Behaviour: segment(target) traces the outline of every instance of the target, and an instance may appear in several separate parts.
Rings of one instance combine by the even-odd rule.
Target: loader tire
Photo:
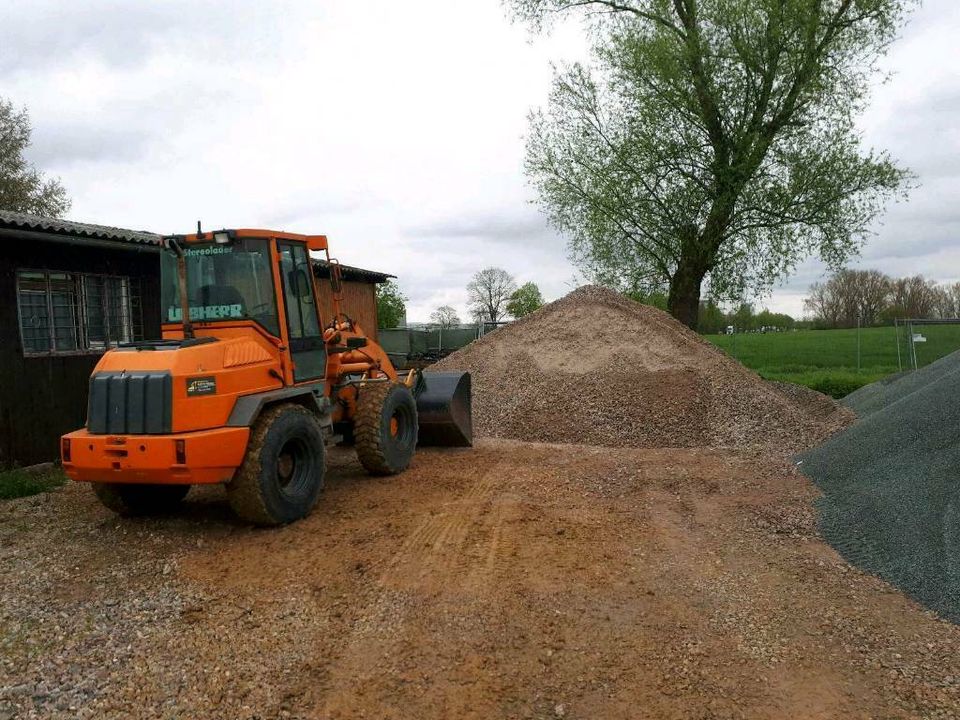
[[[323,432],[313,413],[299,405],[285,404],[267,409],[257,420],[252,429],[245,458],[235,477],[227,486],[228,500],[235,513],[244,520],[263,526],[273,526],[289,523],[304,517],[313,509],[324,483],[325,473],[325,449]]]
[[[190,485],[129,484],[125,483],[92,483],[93,490],[99,500],[105,507],[122,516],[139,516],[168,513],[176,509],[189,492]]]
[[[375,475],[392,475],[403,471],[409,466],[416,448],[418,433],[418,424],[416,403],[410,389],[401,384],[384,382],[364,384],[359,391],[354,429],[357,457],[368,473]]]

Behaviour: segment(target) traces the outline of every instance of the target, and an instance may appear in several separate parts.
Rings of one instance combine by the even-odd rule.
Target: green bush
[[[830,396],[836,399],[840,399],[853,392],[866,384],[869,380],[861,376],[841,374],[826,374],[807,385],[817,391]]]
[[[865,385],[876,381],[886,376],[887,372],[868,372],[858,373],[854,370],[816,370],[806,369],[799,372],[784,372],[784,368],[762,369],[758,372],[766,379],[782,381],[803,385],[836,399],[840,399]]]
[[[19,468],[16,468],[0,472],[0,499],[11,499],[29,496],[49,491],[61,486],[66,482],[66,478],[61,469],[57,468],[39,472],[29,471]]]

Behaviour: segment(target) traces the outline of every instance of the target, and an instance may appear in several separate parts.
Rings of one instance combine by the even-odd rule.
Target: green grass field
[[[899,371],[897,337],[894,327],[863,328],[860,332],[859,370],[858,367],[857,330],[804,330],[793,332],[760,334],[710,335],[706,338],[767,379],[782,380],[805,385],[835,397],[842,397],[861,386]],[[916,344],[917,364],[921,367],[960,348],[960,324],[916,328],[927,338],[926,342]],[[906,332],[901,327],[899,342],[902,368],[911,368]]]

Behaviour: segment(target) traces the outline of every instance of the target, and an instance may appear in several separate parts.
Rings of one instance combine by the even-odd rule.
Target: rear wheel
[[[386,382],[371,382],[360,387],[354,429],[357,456],[364,468],[370,473],[376,475],[387,475],[399,473],[408,467],[415,451],[418,434],[418,424],[416,403],[409,388],[402,384]]]
[[[266,526],[285,524],[306,516],[313,509],[324,483],[325,469],[325,452],[323,431],[313,414],[302,406],[285,404],[267,410],[258,419],[252,430],[244,462],[227,488],[230,505],[238,516],[253,523]]]
[[[186,496],[190,490],[190,485],[170,485],[107,483],[93,483],[93,489],[100,502],[109,509],[123,516],[134,516],[165,513],[174,510]]]

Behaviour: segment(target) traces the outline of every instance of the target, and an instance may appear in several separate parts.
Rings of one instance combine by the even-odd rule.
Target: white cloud
[[[562,24],[548,37],[532,38],[524,27],[510,24],[499,0],[394,2],[388,0],[307,2],[93,0],[83,3],[19,0],[0,9],[0,79],[4,95],[29,108],[36,129],[32,157],[48,171],[60,175],[74,199],[72,218],[164,232],[185,231],[200,217],[206,226],[258,226],[327,233],[341,261],[395,273],[410,300],[409,317],[423,321],[439,304],[452,304],[465,315],[465,286],[473,272],[487,265],[501,265],[522,281],[535,280],[551,299],[575,285],[565,245],[534,208],[521,170],[527,112],[546,101],[553,61],[584,55],[586,40],[576,23]],[[892,53],[888,65],[899,73],[880,90],[863,126],[866,138],[917,171],[922,185],[907,203],[893,207],[863,261],[897,274],[927,268],[934,278],[960,275],[950,247],[960,222],[954,207],[960,141],[953,118],[960,100],[955,44],[950,31],[960,20],[960,10],[949,0],[929,0]],[[767,303],[797,313],[805,286],[823,270],[810,262]]]

